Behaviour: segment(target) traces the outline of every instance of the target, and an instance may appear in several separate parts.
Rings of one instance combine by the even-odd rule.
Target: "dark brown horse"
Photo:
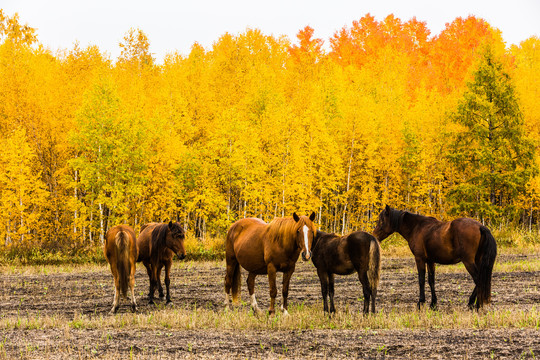
[[[488,228],[477,221],[467,218],[459,218],[449,222],[442,222],[434,218],[397,210],[387,207],[380,213],[377,225],[373,234],[381,241],[396,231],[407,240],[416,262],[418,274],[420,292],[418,307],[425,303],[425,283],[426,263],[428,268],[428,281],[431,291],[431,308],[437,308],[437,299],[435,291],[435,263],[442,264],[454,264],[462,262],[473,279],[475,286],[468,303],[469,308],[480,308],[491,301],[491,283],[492,271],[497,252],[496,242]]]
[[[154,294],[157,286],[160,298],[164,297],[163,289],[160,279],[161,270],[165,266],[166,304],[171,303],[170,290],[170,271],[174,255],[175,253],[181,260],[185,258],[185,254],[184,241],[185,235],[183,227],[177,222],[171,222],[167,223],[150,223],[143,226],[137,240],[137,244],[139,249],[139,256],[137,262],[142,261],[147,270],[150,282],[149,299],[149,304],[154,304]]]
[[[332,233],[326,233],[318,230],[312,246],[312,260],[317,269],[317,271],[320,281],[324,307],[324,312],[335,313],[334,298],[334,274],[343,275],[349,275],[356,272],[362,285],[364,299],[363,314],[368,314],[371,299],[371,311],[375,313],[375,301],[380,274],[381,259],[380,246],[377,240],[371,235],[362,231],[358,231],[342,237]],[[328,307],[327,297],[329,294],[330,300],[330,310]]]
[[[136,312],[136,303],[134,293],[134,280],[136,268],[135,263],[138,256],[138,251],[135,234],[132,228],[126,225],[119,225],[109,229],[106,234],[104,249],[104,253],[110,266],[113,275],[115,288],[115,294],[113,302],[113,306],[110,313],[116,313],[119,307],[120,296],[127,298],[128,287],[131,294],[131,300],[132,310]]]
[[[229,307],[230,293],[232,288],[232,299],[234,303],[238,303],[240,296],[241,266],[248,271],[247,285],[251,301],[251,306],[256,313],[260,312],[254,294],[255,279],[257,275],[268,274],[270,293],[270,299],[269,314],[275,314],[275,299],[277,294],[276,279],[276,272],[283,272],[283,283],[282,294],[283,298],[282,309],[283,313],[287,316],[287,302],[289,282],[294,271],[296,263],[301,252],[304,262],[311,258],[311,245],[317,229],[313,222],[315,218],[315,212],[309,216],[299,216],[294,213],[293,217],[277,218],[268,223],[256,218],[247,218],[236,221],[229,229],[226,241],[226,265],[225,288],[226,297],[225,304]]]

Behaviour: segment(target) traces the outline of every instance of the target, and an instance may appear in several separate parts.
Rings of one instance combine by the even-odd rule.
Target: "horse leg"
[[[372,296],[368,278],[367,273],[368,272],[364,270],[360,270],[359,272],[358,270],[358,277],[361,284],[362,285],[364,301],[363,306],[363,314],[366,315],[369,313],[369,308],[371,297]]]
[[[134,293],[135,275],[136,270],[135,269],[135,262],[133,262],[133,267],[132,265],[131,270],[129,282],[129,286],[131,294],[131,297],[132,311],[135,312],[137,311],[137,307]]]
[[[271,263],[269,263],[267,267],[267,269],[269,284],[270,299],[269,314],[271,315],[275,314],[275,299],[277,295],[276,276],[277,270],[275,266]]]
[[[171,299],[170,290],[170,271],[172,263],[172,257],[170,260],[166,262],[165,267],[165,275],[166,295],[166,304],[168,304],[172,303]]]
[[[134,292],[134,285],[132,284],[130,285],[131,297],[131,302],[132,312],[136,312],[137,310],[137,306],[135,297]]]
[[[152,289],[152,285],[151,287],[152,281],[152,267],[150,263],[145,261],[144,260],[143,264],[145,267],[146,268],[149,279],[149,290],[148,297],[150,300],[150,296]]]
[[[328,302],[327,298],[328,294],[328,275],[326,271],[317,269],[318,276],[321,284],[321,289],[323,300],[323,310],[325,314],[329,312],[328,306]]]
[[[158,276],[157,271],[158,267],[157,264],[152,264],[151,267],[151,272],[150,289],[149,300],[149,304],[155,304],[154,299],[154,295],[158,282]]]
[[[119,308],[119,303],[120,293],[117,287],[115,285],[115,293],[113,301],[113,305],[112,308],[109,313],[111,314],[115,314]]]
[[[248,292],[250,296],[251,300],[251,306],[253,310],[254,313],[257,314],[261,313],[261,312],[258,306],[254,292],[255,280],[255,279],[257,275],[254,273],[250,272],[247,278],[247,284]]]
[[[418,274],[419,292],[419,300],[417,304],[419,310],[421,307],[425,302],[425,277],[426,271],[425,262],[423,259],[416,257],[415,259],[417,267]]]
[[[433,310],[437,309],[437,298],[435,290],[435,263],[433,262],[429,262],[427,263],[428,273],[428,283],[430,287],[431,293],[431,301],[430,308]]]
[[[332,273],[328,273],[329,286],[328,287],[330,303],[330,314],[332,314],[336,312],[336,310],[334,304],[334,287],[335,281],[334,274]]]
[[[478,309],[480,304],[478,304],[477,299],[477,289],[478,269],[475,263],[464,262],[464,264],[467,270],[473,279],[475,286],[469,298],[468,305],[469,309],[473,309],[474,308],[476,303],[476,308]]]
[[[290,281],[291,278],[295,268],[294,264],[283,274],[282,291],[282,300],[283,298],[281,309],[283,313],[284,317],[289,315],[288,310],[288,292]]]
[[[159,298],[162,299],[165,297],[164,292],[161,281],[160,277],[162,269],[164,264],[161,262],[159,262],[157,269],[157,274],[156,272],[157,280],[157,284],[158,288]]]

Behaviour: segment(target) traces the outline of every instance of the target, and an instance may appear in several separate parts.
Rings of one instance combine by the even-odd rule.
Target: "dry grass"
[[[125,328],[151,330],[165,329],[188,330],[263,330],[267,329],[278,330],[348,329],[394,330],[417,329],[485,329],[526,328],[540,330],[540,309],[535,306],[527,310],[500,308],[488,308],[479,312],[465,310],[433,311],[428,308],[421,310],[383,310],[365,317],[355,309],[346,307],[331,318],[323,314],[319,306],[294,305],[290,307],[290,316],[285,317],[279,312],[274,316],[270,316],[266,313],[257,316],[246,306],[229,310],[224,309],[217,311],[201,308],[186,309],[182,308],[160,308],[148,313],[124,313],[113,316],[104,315],[94,316],[76,314],[72,317],[35,315],[31,316],[9,316],[0,318],[0,330],[72,329],[121,329]]]

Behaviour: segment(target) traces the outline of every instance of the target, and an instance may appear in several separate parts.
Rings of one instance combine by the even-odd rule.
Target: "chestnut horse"
[[[334,298],[334,274],[343,275],[349,275],[356,272],[362,285],[364,300],[363,313],[368,315],[371,301],[371,311],[375,314],[375,300],[380,276],[381,258],[381,252],[379,243],[372,235],[361,231],[353,232],[345,236],[339,236],[335,234],[317,231],[312,247],[312,260],[317,270],[321,286],[325,313],[335,313]],[[327,295],[330,299],[330,309],[328,308]]]
[[[418,304],[419,309],[425,301],[425,283],[426,263],[428,270],[428,281],[431,291],[431,308],[435,309],[437,305],[437,299],[435,291],[435,263],[442,264],[454,264],[462,262],[474,281],[475,286],[468,303],[469,308],[480,308],[491,301],[491,280],[493,267],[497,253],[497,245],[489,229],[477,221],[469,218],[459,218],[449,222],[443,222],[433,218],[393,209],[387,205],[380,215],[373,233],[381,241],[396,231],[408,241],[409,246],[415,258],[418,274],[420,294]]]
[[[171,303],[170,288],[170,271],[173,259],[175,253],[181,261],[185,256],[184,240],[185,236],[183,227],[177,222],[171,222],[167,223],[150,223],[142,226],[137,242],[139,250],[138,262],[142,261],[147,270],[150,284],[149,297],[149,304],[154,304],[154,294],[157,286],[160,298],[164,297],[163,289],[160,279],[161,270],[165,266],[166,304]]]
[[[138,256],[138,250],[134,231],[130,226],[124,225],[118,225],[111,228],[107,231],[104,246],[104,253],[110,266],[113,275],[115,288],[115,294],[113,302],[113,306],[110,313],[116,313],[119,307],[120,296],[127,298],[128,287],[131,294],[131,302],[132,310],[136,312],[136,303],[134,293],[134,280],[136,268],[135,262]]]
[[[301,252],[304,262],[311,258],[311,245],[317,229],[313,222],[315,218],[315,212],[309,216],[299,216],[294,212],[293,217],[277,218],[268,223],[256,218],[247,218],[236,221],[229,229],[226,240],[226,248],[225,305],[229,307],[230,293],[232,288],[232,299],[234,303],[238,303],[240,296],[241,267],[248,271],[247,285],[251,301],[251,306],[256,313],[260,313],[254,293],[255,279],[257,275],[268,274],[270,294],[269,314],[275,314],[275,299],[277,294],[276,279],[276,272],[283,272],[282,294],[283,298],[282,309],[284,315],[288,315],[287,308],[287,302],[289,282],[294,271],[296,263]]]

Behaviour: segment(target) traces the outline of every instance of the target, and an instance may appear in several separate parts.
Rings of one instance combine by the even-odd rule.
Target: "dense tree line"
[[[457,18],[439,34],[432,35],[424,23],[415,19],[405,22],[391,15],[380,22],[368,15],[335,33],[326,49],[309,26],[301,30],[295,40],[265,35],[254,28],[237,35],[224,34],[208,50],[195,43],[188,55],[170,53],[161,65],[155,62],[147,36],[140,30],[130,30],[122,41],[120,58],[113,60],[94,46],[53,52],[40,44],[34,29],[20,24],[18,17],[0,12],[0,245],[75,250],[100,244],[108,227],[124,222],[137,228],[148,221],[178,220],[197,236],[224,234],[231,222],[248,215],[267,219],[315,210],[318,224],[327,231],[370,230],[383,204],[445,219],[467,215],[492,224],[535,227],[540,207],[540,182],[535,166],[540,135],[540,40],[534,36],[516,46],[506,47],[498,30],[476,17]]]

